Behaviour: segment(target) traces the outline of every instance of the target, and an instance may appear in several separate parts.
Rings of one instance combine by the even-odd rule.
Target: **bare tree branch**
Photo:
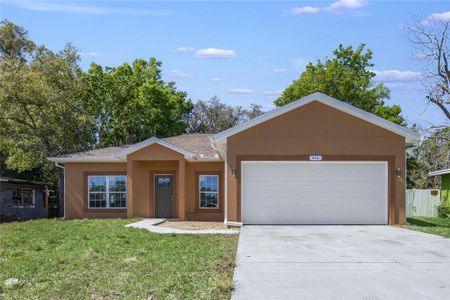
[[[449,41],[448,34],[450,23],[448,22],[437,21],[424,23],[416,20],[413,24],[405,25],[409,33],[408,39],[417,52],[415,56],[418,60],[424,61],[427,69],[426,73],[423,78],[423,84],[427,87],[429,91],[425,98],[431,103],[435,104],[446,116],[450,121],[450,68],[448,60],[449,46]]]

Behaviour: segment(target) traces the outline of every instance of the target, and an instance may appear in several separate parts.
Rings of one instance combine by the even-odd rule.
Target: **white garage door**
[[[242,163],[241,201],[242,223],[247,224],[387,224],[388,181],[387,176],[387,162],[301,162],[259,161],[253,162],[247,161]]]

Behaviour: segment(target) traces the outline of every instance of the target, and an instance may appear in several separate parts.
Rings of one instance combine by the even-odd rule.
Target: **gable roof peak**
[[[421,140],[421,135],[407,128],[394,123],[368,112],[325,94],[317,91],[302,98],[294,101],[281,107],[271,110],[260,116],[239,125],[216,134],[212,136],[212,142],[216,144],[225,144],[228,137],[281,115],[315,101],[317,101],[353,116],[368,122],[404,137],[405,137],[407,144]]]
[[[190,158],[194,156],[194,154],[193,153],[175,145],[163,140],[156,137],[152,137],[133,145],[118,152],[114,155],[117,159],[125,160],[127,155],[142,149],[153,144],[158,144],[179,153],[184,155],[185,157]]]

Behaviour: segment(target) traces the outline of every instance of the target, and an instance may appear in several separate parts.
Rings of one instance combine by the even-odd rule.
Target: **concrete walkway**
[[[234,276],[235,286],[232,299],[397,299],[450,299],[450,239],[400,228],[387,226],[244,226],[241,230],[237,254],[237,263]]]
[[[166,221],[165,219],[144,219],[144,220],[129,224],[125,226],[134,228],[145,229],[155,233],[166,234],[239,234],[240,230],[230,229],[216,229],[194,230],[186,230],[167,227],[160,226],[156,226]]]

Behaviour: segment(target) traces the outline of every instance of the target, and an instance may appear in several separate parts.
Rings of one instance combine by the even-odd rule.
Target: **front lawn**
[[[440,235],[444,237],[450,238],[450,218],[445,219],[441,218],[425,217],[412,217],[406,219],[409,225],[405,225],[406,228],[433,234]]]
[[[124,225],[137,220],[98,220],[43,220],[0,224],[0,298],[11,299],[113,299],[117,298],[138,299],[214,299],[229,298],[231,293],[234,262],[238,235],[161,235],[142,230],[123,227]],[[18,278],[18,284],[8,287],[5,281],[9,278]]]

